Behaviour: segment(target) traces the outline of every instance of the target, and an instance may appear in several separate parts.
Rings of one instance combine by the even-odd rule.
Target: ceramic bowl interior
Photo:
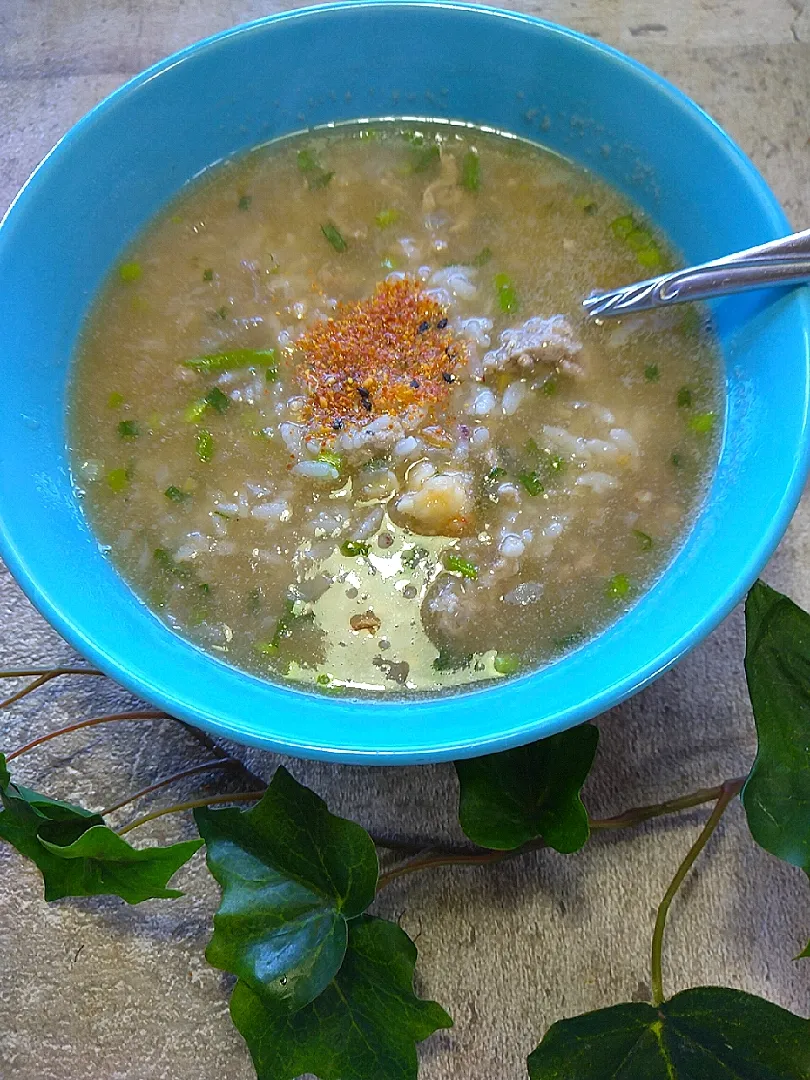
[[[789,232],[784,216],[755,169],[722,131],[673,87],[628,58],[566,30],[507,12],[420,1],[339,5],[284,14],[219,35],[170,58],[121,88],[78,124],[52,152],[17,199],[0,230],[0,359],[6,391],[0,398],[0,529],[4,559],[35,604],[80,651],[128,687],[181,718],[238,740],[304,756],[379,763],[420,762],[489,752],[539,738],[597,714],[643,686],[704,637],[743,596],[788,525],[807,472],[809,302],[803,292],[750,294],[716,304],[727,392],[723,449],[708,497],[684,544],[655,586],[617,623],[577,651],[538,673],[459,696],[406,702],[352,702],[271,685],[222,664],[171,632],[139,601],[100,552],[74,496],[65,448],[66,389],[76,337],[93,296],[124,246],[187,181],[225,156],[308,126],[368,117],[428,116],[472,121],[540,142],[592,169],[629,195],[660,224],[689,262],[711,258]]]

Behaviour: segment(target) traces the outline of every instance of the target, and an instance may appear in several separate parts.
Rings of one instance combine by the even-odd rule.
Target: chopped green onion
[[[493,665],[496,672],[506,676],[514,674],[520,669],[520,659],[516,656],[512,654],[498,654],[494,659]]]
[[[118,409],[124,402],[124,395],[114,390],[109,396],[107,402],[108,407],[112,409]]]
[[[711,432],[714,426],[715,420],[715,415],[712,411],[706,413],[698,414],[691,418],[689,422],[690,427],[695,433],[704,434]]]
[[[635,528],[632,532],[639,544],[640,549],[644,551],[648,551],[652,549],[654,545],[653,538],[648,534]]]
[[[213,312],[213,317],[224,321],[228,316],[228,309],[227,305],[222,305]]]
[[[551,396],[557,392],[558,386],[556,378],[552,376],[547,378],[543,384],[542,389],[543,394],[547,396]]]
[[[279,650],[278,644],[271,642],[259,642],[254,644],[253,649],[256,654],[262,657],[268,657],[276,655]]]
[[[637,262],[641,265],[648,268],[654,268],[659,266],[662,262],[662,257],[659,249],[654,243],[650,243],[636,252]]]
[[[124,468],[117,468],[109,471],[106,475],[106,481],[110,489],[116,494],[121,493],[126,490],[129,485],[130,479],[128,470]]]
[[[140,430],[138,424],[132,420],[124,420],[119,423],[117,428],[119,436],[123,439],[136,439],[140,434]]]
[[[617,599],[625,597],[628,593],[630,589],[630,582],[628,578],[625,574],[620,573],[613,576],[608,582],[606,592],[609,599]]]
[[[445,566],[448,571],[458,572],[464,577],[472,580],[476,580],[478,576],[478,569],[472,562],[458,555],[450,553],[445,557]]]
[[[539,447],[536,441],[532,436],[527,441],[525,446],[527,453],[537,457],[541,452]]]
[[[366,556],[369,554],[370,548],[367,543],[361,541],[345,540],[340,547],[340,553],[345,557],[351,557]]]
[[[191,494],[174,485],[170,485],[164,492],[164,495],[171,501],[179,504],[184,502],[191,498]]]
[[[654,364],[646,366],[644,371],[645,379],[650,382],[658,382],[660,375],[660,371],[658,365]]]
[[[376,214],[375,219],[375,223],[379,229],[384,229],[391,226],[397,222],[400,217],[400,212],[396,209],[390,208],[383,210]]]
[[[299,171],[306,176],[308,186],[311,191],[326,187],[334,176],[334,171],[327,171],[320,164],[312,151],[305,149],[298,152],[297,161]]]
[[[480,185],[480,159],[477,151],[470,149],[465,154],[462,161],[460,184],[462,187],[471,192],[479,191]]]
[[[119,277],[124,282],[131,283],[140,279],[142,275],[142,267],[140,263],[136,262],[126,262],[119,265]]]
[[[213,281],[214,273],[213,268],[206,268],[203,272],[202,277],[204,281],[209,282]]]
[[[500,467],[496,466],[489,470],[487,475],[487,479],[491,480],[495,480],[506,475],[506,470]]]
[[[213,456],[214,450],[214,442],[213,437],[209,431],[205,430],[199,430],[196,435],[196,452],[198,457],[201,462],[206,463],[210,462]]]
[[[239,197],[238,204],[238,209],[241,211],[246,211],[250,208],[252,201],[252,197],[248,195],[244,194]]]
[[[316,460],[330,464],[339,472],[341,472],[343,467],[343,459],[338,453],[327,450],[322,450],[317,456]]]
[[[536,471],[531,470],[522,472],[518,474],[518,479],[529,495],[534,496],[540,495],[545,491],[539,475]]]
[[[624,237],[627,246],[633,251],[638,252],[647,247],[651,240],[651,234],[647,229],[636,226]]]
[[[487,245],[479,251],[479,253],[472,259],[472,265],[476,267],[481,267],[491,260],[493,254],[491,250]]]
[[[186,423],[197,423],[208,410],[208,402],[204,397],[187,406],[183,414],[183,418]]]
[[[335,251],[339,253],[343,253],[348,249],[348,245],[339,230],[335,225],[329,223],[321,226],[321,230],[325,238]]]
[[[508,275],[503,273],[495,274],[494,283],[497,294],[499,306],[501,311],[506,314],[511,314],[517,311],[519,307],[519,303],[516,291],[512,282]]]
[[[676,451],[671,454],[670,461],[674,468],[679,468],[683,465],[682,458],[680,453]]]
[[[322,687],[326,687],[330,686],[332,681],[331,676],[327,673],[321,673],[316,677],[315,681],[317,685]]]
[[[558,455],[551,455],[548,463],[550,471],[561,473],[565,470],[567,463],[565,459]]]
[[[689,387],[684,386],[679,389],[677,396],[677,406],[680,408],[690,408],[692,405],[692,394]]]
[[[623,215],[613,220],[610,224],[610,229],[617,238],[624,240],[632,233],[635,227],[635,223],[632,215]]]
[[[206,405],[212,408],[220,414],[224,413],[230,404],[230,398],[226,395],[217,387],[213,387],[206,395],[204,399]]]
[[[259,350],[243,348],[227,350],[219,353],[202,355],[183,362],[183,366],[187,367],[199,372],[218,372],[252,366],[263,366],[267,364],[276,364],[276,349]]]
[[[595,214],[598,210],[598,205],[587,193],[574,197],[574,204],[581,209],[586,215],[591,216]]]
[[[276,351],[277,350],[271,349],[267,351],[267,366],[265,372],[265,378],[267,382],[273,382],[277,381],[279,373],[278,361]]]
[[[411,152],[411,171],[415,173],[422,173],[430,170],[440,163],[441,157],[440,147],[435,142],[425,145],[416,144]]]

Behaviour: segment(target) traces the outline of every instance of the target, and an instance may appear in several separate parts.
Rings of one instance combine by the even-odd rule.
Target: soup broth
[[[664,241],[623,198],[592,175],[531,144],[460,125],[390,123],[341,127],[287,138],[219,165],[193,184],[137,239],[102,291],[81,341],[73,379],[70,424],[75,480],[90,522],[117,569],[156,614],[204,649],[258,675],[329,690],[402,695],[456,688],[534,670],[619,617],[656,578],[689,526],[714,461],[721,411],[717,363],[709,330],[690,307],[599,324],[583,318],[582,295],[660,272],[675,262]]]

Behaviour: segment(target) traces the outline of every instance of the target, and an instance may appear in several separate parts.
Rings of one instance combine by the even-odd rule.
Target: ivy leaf
[[[460,782],[459,820],[465,833],[475,843],[487,848],[511,850],[539,837],[560,853],[574,853],[585,844],[589,835],[588,816],[580,798],[580,791],[592,765],[598,742],[598,729],[586,723],[524,747],[454,763]]]
[[[746,603],[746,649],[745,668],[758,736],[758,750],[755,762],[741,795],[751,833],[756,842],[773,855],[810,873],[810,616],[789,599],[761,582],[757,582],[749,592]],[[810,956],[810,944],[801,955]]]
[[[810,1022],[758,997],[737,990],[715,987],[700,987],[681,992],[657,1008],[647,1004],[622,1004],[555,1023],[528,1060],[530,1080],[747,1080],[807,1080],[810,1075]]]
[[[359,824],[331,815],[322,799],[298,782],[280,766],[261,801],[251,811],[198,809],[194,817],[207,846],[208,867],[224,891],[206,956],[211,964],[236,975],[269,1005],[283,1004],[292,1011],[304,1007],[322,992],[339,970],[347,948],[348,920],[360,915],[374,899],[378,875],[378,861],[373,841]]]
[[[203,841],[195,840],[166,847],[135,849],[104,824],[103,818],[78,806],[50,798],[12,782],[3,755],[0,755],[0,796],[4,808],[0,816],[0,836],[37,865],[44,878],[45,900],[50,901],[70,896],[116,895],[133,904],[152,898],[174,898],[183,895],[179,891],[166,889],[167,882],[201,845]]]
[[[258,996],[246,982],[237,982],[230,1004],[232,1019],[250,1048],[258,1080],[290,1080],[311,1073],[323,1080],[417,1080],[418,1066],[415,1044],[430,1036],[435,1030],[452,1026],[452,1020],[437,1003],[415,997],[412,984],[417,948],[396,924],[364,915],[349,923],[348,947],[341,970],[317,1000],[293,1014],[280,1003]]]

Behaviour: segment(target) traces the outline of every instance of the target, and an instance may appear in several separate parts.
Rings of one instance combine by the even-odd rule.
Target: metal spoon
[[[810,282],[810,229],[721,258],[602,293],[594,293],[582,302],[589,315],[596,317],[619,316],[690,301],[699,301],[738,292],[773,286],[786,286]]]

